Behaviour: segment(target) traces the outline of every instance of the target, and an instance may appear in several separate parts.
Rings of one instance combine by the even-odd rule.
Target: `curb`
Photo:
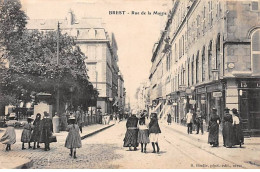
[[[81,137],[81,141],[82,140],[93,135],[98,133],[113,126],[116,124],[112,124],[110,125],[100,129],[88,134]]]

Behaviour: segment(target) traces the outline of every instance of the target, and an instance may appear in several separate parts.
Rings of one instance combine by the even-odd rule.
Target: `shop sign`
[[[186,93],[189,94],[193,93],[192,92],[192,90],[190,89],[186,89]]]
[[[250,81],[252,82],[248,81],[249,82],[245,81],[241,81],[240,85],[238,86],[241,88],[260,88],[260,82],[258,81]]]
[[[195,103],[196,105],[196,101],[194,100],[190,100],[189,103],[194,105]]]
[[[217,98],[222,97],[222,92],[213,92],[213,97]]]
[[[201,100],[201,104],[205,104],[206,102],[206,100]]]
[[[218,91],[223,89],[222,86],[222,84],[217,84],[213,85],[207,86],[207,92],[209,92]]]
[[[174,103],[171,105],[176,106],[177,106],[177,103]]]

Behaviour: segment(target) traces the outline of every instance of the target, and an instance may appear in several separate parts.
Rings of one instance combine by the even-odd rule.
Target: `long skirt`
[[[242,128],[241,130],[241,125],[239,124],[235,124],[233,127],[233,133],[234,135],[233,140],[233,144],[236,145],[244,144],[244,138]]]
[[[31,138],[31,130],[27,129],[23,129],[23,131],[21,137],[21,142],[28,143],[30,142]]]
[[[149,137],[149,133],[148,129],[142,130],[139,129],[137,142],[139,143],[143,143],[146,144],[150,142]]]
[[[234,136],[233,131],[233,127],[231,122],[224,122],[223,127],[223,138],[224,146],[228,147],[232,147],[233,145],[233,134]]]
[[[0,142],[2,142],[4,144],[12,144],[16,143],[16,135],[14,127],[9,126],[6,130],[3,136],[1,137]]]
[[[209,129],[208,142],[210,145],[217,146],[219,145],[219,125],[216,123],[212,123]]]
[[[122,141],[124,141],[124,145],[122,146],[127,147],[132,147],[130,146],[137,147],[138,145],[137,139],[138,133],[138,129],[127,129],[124,140]]]

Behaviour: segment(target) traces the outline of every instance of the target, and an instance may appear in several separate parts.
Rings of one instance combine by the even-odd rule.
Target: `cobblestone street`
[[[222,146],[222,135],[219,136],[220,142],[220,147],[216,148],[212,148],[207,142],[207,132],[203,135],[198,135],[194,134],[190,135],[186,134],[186,127],[175,124],[169,126],[164,123],[160,123],[162,131],[159,143],[161,150],[159,154],[153,154],[151,144],[147,144],[147,153],[145,154],[140,152],[140,146],[137,151],[128,151],[128,148],[123,148],[123,140],[126,129],[125,128],[125,120],[101,132],[82,140],[82,148],[77,150],[77,159],[74,159],[69,156],[69,150],[64,147],[66,132],[56,133],[58,141],[59,142],[51,144],[51,150],[46,152],[42,149],[33,150],[31,149],[21,150],[21,144],[19,137],[21,130],[17,130],[17,143],[12,146],[12,151],[8,152],[5,151],[5,147],[1,145],[0,157],[20,157],[29,159],[33,161],[32,169],[50,169],[54,168],[67,169],[118,169],[116,168],[125,169],[132,168],[136,169],[151,168],[208,168],[233,168],[237,169],[246,168],[259,168],[260,163],[258,159],[260,151],[259,138],[246,138],[244,148],[239,148],[237,147],[229,149]],[[102,125],[95,125],[83,128],[83,134],[103,127]]]

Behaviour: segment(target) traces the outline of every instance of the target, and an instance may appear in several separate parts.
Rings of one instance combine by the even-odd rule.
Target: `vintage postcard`
[[[7,169],[260,169],[260,27],[260,0],[255,0],[0,0],[0,154],[0,169]]]

